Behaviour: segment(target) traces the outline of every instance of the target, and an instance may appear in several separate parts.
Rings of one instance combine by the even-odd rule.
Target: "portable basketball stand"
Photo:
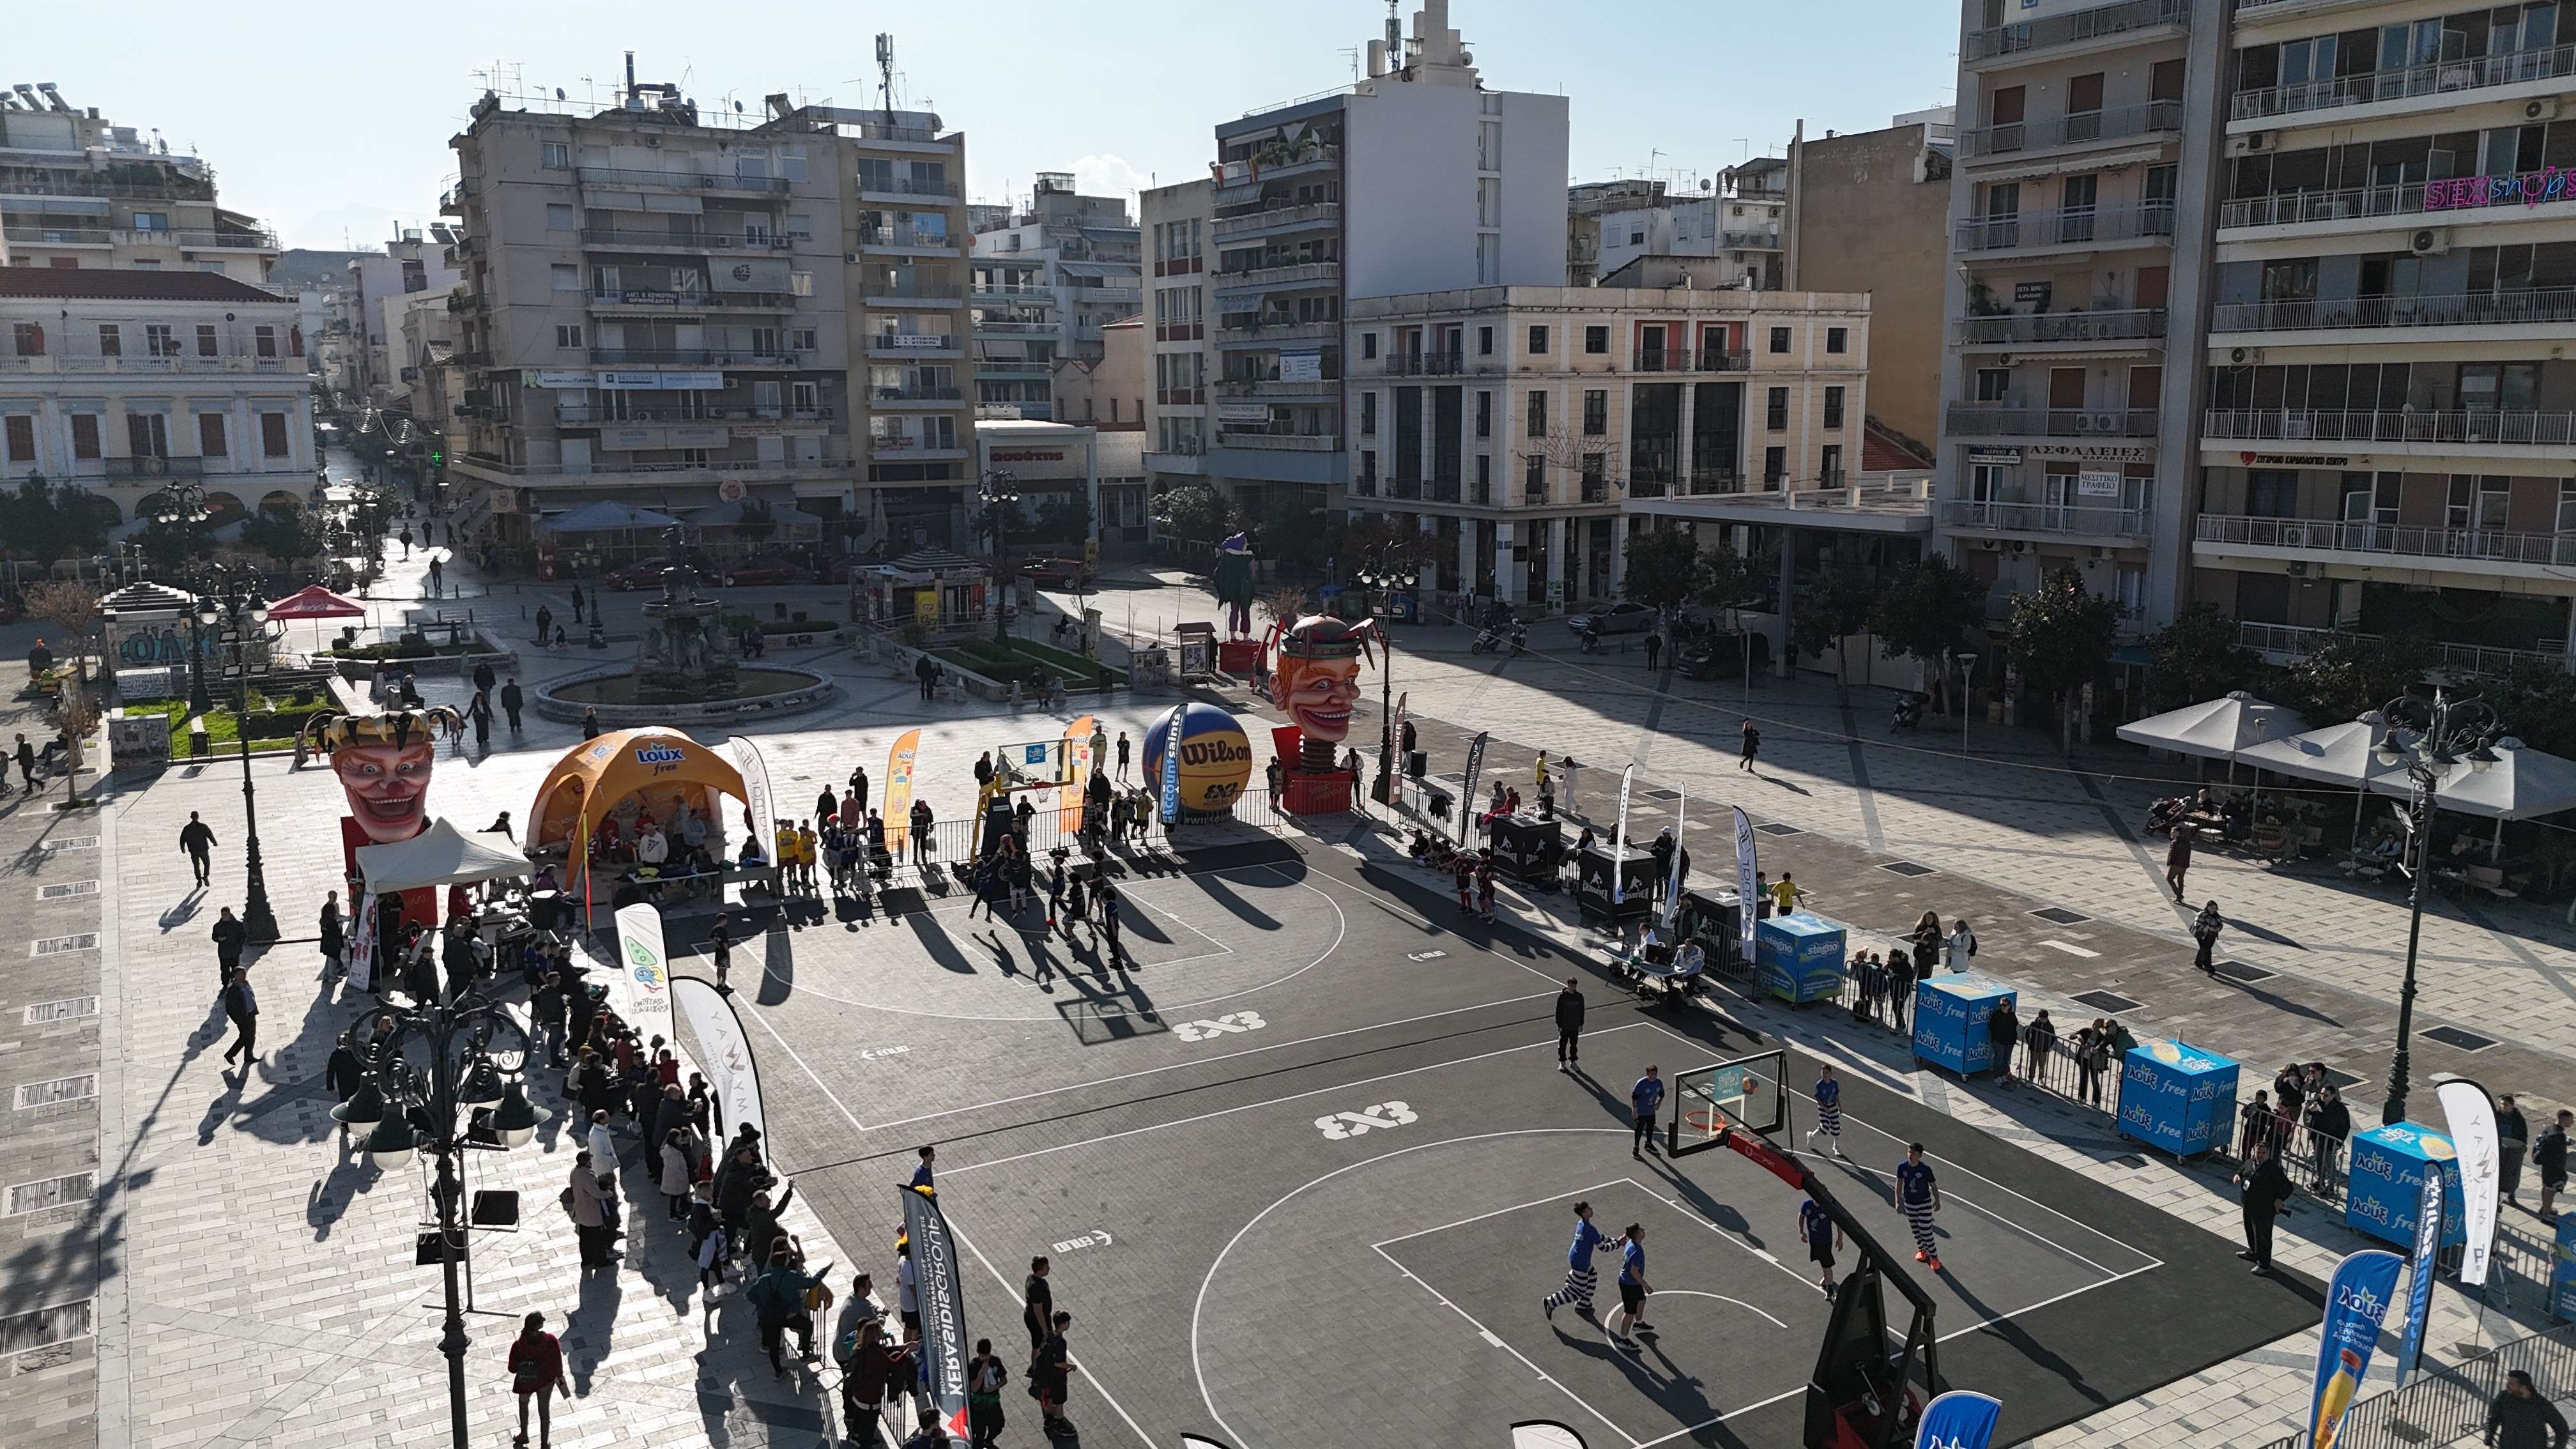
[[[1912,1445],[1925,1402],[1948,1388],[1938,1369],[1934,1303],[1886,1249],[1860,1225],[1804,1163],[1772,1145],[1767,1136],[1786,1125],[1785,1051],[1775,1050],[1675,1076],[1675,1113],[1667,1129],[1667,1151],[1677,1157],[1714,1148],[1730,1149],[1815,1201],[1859,1252],[1855,1268],[1836,1285],[1826,1333],[1805,1396],[1805,1449],[1898,1449]],[[1888,1325],[1883,1289],[1892,1284],[1913,1309],[1901,1352],[1887,1353]],[[1768,1075],[1772,1109],[1749,1124],[1718,1103],[1748,1101],[1752,1079]],[[1705,1074],[1713,1079],[1698,1121],[1692,1120],[1694,1093],[1684,1087]],[[1927,1393],[1912,1382],[1918,1360]],[[1738,1087],[1731,1095],[1717,1089],[1724,1084]],[[1684,1126],[1699,1136],[1685,1142]]]

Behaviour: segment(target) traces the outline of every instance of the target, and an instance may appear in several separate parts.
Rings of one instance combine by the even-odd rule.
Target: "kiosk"
[[[1756,921],[1755,982],[1757,989],[1796,1005],[1838,998],[1844,979],[1847,933],[1843,925],[1801,911]]]
[[[1648,851],[1632,846],[1615,862],[1622,898],[1614,903],[1612,887],[1613,853],[1608,843],[1597,843],[1580,851],[1575,862],[1577,874],[1576,901],[1580,914],[1602,916],[1616,923],[1646,918],[1654,909],[1653,858]]]
[[[1558,890],[1566,851],[1561,822],[1526,813],[1502,817],[1491,830],[1496,867],[1509,878],[1545,891]]]
[[[1946,973],[1917,983],[1912,1051],[1916,1060],[1942,1067],[1962,1077],[1990,1071],[1994,1065],[1987,1024],[2000,1003],[2018,1001],[2015,987],[1978,973]]]
[[[2562,1214],[2553,1242],[2550,1306],[2552,1318],[2557,1321],[2576,1322],[2576,1213]]]
[[[2230,1140],[2240,1067],[2237,1062],[2177,1040],[2155,1039],[2134,1046],[2124,1057],[2118,1095],[2118,1121],[2120,1133],[2180,1157],[2225,1149]]]
[[[2456,1151],[2447,1133],[2419,1123],[2405,1122],[2360,1131],[2352,1137],[2345,1225],[2412,1251],[2424,1183],[2432,1171],[2441,1173],[2445,1195],[2444,1249],[2465,1243],[2463,1202]]]
[[[1732,975],[1743,975],[1745,966],[1740,943],[1740,910],[1737,896],[1731,888],[1688,889],[1683,892],[1676,923],[1676,938],[1695,941],[1702,946],[1713,970]]]

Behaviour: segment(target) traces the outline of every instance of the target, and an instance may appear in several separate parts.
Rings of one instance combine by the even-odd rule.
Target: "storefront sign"
[[[1320,351],[1302,351],[1298,352],[1282,352],[1279,359],[1279,382],[1318,382],[1322,380]]]
[[[947,334],[916,334],[892,333],[880,335],[876,340],[878,346],[899,349],[944,349],[952,346],[952,340]]]
[[[2116,463],[2147,462],[2152,460],[2152,446],[2144,444],[2068,444],[2048,443],[2028,445],[2025,451],[2030,458]]]
[[[1062,462],[1066,455],[1062,450],[1025,449],[991,452],[989,460],[996,463],[1011,462],[1023,463],[1032,462]]]
[[[722,371],[603,370],[595,374],[595,385],[604,390],[721,390],[725,384]]]
[[[2078,497],[2118,499],[2122,490],[2122,475],[2112,471],[2086,469],[2079,472],[2077,479]]]
[[[2422,206],[2426,212],[2517,204],[2530,206],[2567,200],[2576,172],[2552,165],[2536,172],[2513,175],[2459,178],[2425,183]]]
[[[2355,460],[2348,455],[2309,455],[2248,452],[2239,453],[2241,463],[2246,466],[2302,466],[2340,468],[2352,466]]]
[[[541,370],[522,372],[522,385],[562,390],[585,390],[593,385],[593,374],[587,371]]]
[[[1219,418],[1221,422],[1239,422],[1266,423],[1271,419],[1267,405],[1259,404],[1224,403],[1219,405]]]
[[[1971,464],[1992,464],[2017,465],[2022,462],[2023,454],[2019,448],[1972,448],[1967,458]]]

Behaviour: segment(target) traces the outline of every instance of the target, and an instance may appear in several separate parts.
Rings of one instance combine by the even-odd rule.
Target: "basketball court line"
[[[863,1134],[870,1130],[856,1118],[818,1074],[811,1068],[793,1046],[747,1000],[742,1006],[788,1054],[831,1103],[855,1129]]]
[[[1418,1284],[1440,1304],[1459,1316],[1487,1343],[1511,1355],[1540,1380],[1551,1386],[1633,1446],[1639,1443],[1638,1439],[1487,1327],[1473,1315],[1426,1280],[1417,1275],[1385,1251],[1384,1245],[1371,1245],[1374,1250],[1403,1277]],[[1193,1333],[1194,1359],[1196,1345]]]
[[[1632,1178],[1624,1176],[1588,1186],[1572,1189],[1409,1233],[1383,1239],[1371,1244],[1371,1248],[1381,1250],[1391,1245],[1549,1203],[1598,1191],[1609,1186],[1623,1184],[1638,1186]]]

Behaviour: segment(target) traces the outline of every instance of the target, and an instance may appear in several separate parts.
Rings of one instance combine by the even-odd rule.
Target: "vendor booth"
[[[648,899],[668,908],[719,901],[725,879],[770,878],[767,845],[771,822],[749,822],[747,842],[758,854],[742,861],[727,854],[728,821],[719,796],[747,802],[744,779],[723,753],[674,730],[655,727],[604,734],[569,751],[550,770],[529,813],[528,852],[545,868],[574,904],[590,915],[601,905]]]
[[[935,547],[907,554],[892,562],[852,570],[850,577],[850,621],[889,628],[914,623],[931,636],[977,627],[987,620],[989,572],[985,564]]]
[[[2125,1056],[2119,1089],[2118,1120],[2120,1133],[2182,1158],[2225,1148],[2230,1140],[2240,1067],[2235,1061],[2176,1040],[2156,1039],[2134,1046]]]
[[[2442,1247],[2448,1249],[2465,1243],[2463,1197],[2456,1149],[2447,1133],[2419,1123],[2406,1122],[2367,1129],[2352,1137],[2345,1226],[2412,1251],[2425,1183],[2438,1172],[2445,1196]]]
[[[1675,927],[1677,939],[1701,944],[1712,966],[1735,975],[1741,968],[1740,908],[1735,892],[1729,888],[1713,887],[1686,889],[1681,896]]]
[[[1790,915],[1761,919],[1756,922],[1755,981],[1757,989],[1796,1005],[1838,998],[1843,984],[1847,931],[1841,924],[1799,911]]]
[[[1578,852],[1575,864],[1577,874],[1576,903],[1581,914],[1604,916],[1615,922],[1643,919],[1651,914],[1656,904],[1654,883],[1654,857],[1646,850],[1633,846],[1617,857],[1607,843],[1597,843]],[[1620,888],[1616,902],[1611,884],[1614,861]]]
[[[1917,985],[1912,1053],[1918,1062],[1929,1062],[1962,1077],[1990,1071],[1994,1066],[1988,1023],[1999,1005],[2017,1000],[2017,991],[2007,983],[1976,973],[1952,973],[1926,978]]]
[[[1566,853],[1562,822],[1525,812],[1498,818],[1491,824],[1491,838],[1496,868],[1508,878],[1545,891],[1557,890]]]
[[[442,817],[409,839],[357,847],[352,853],[356,874],[355,918],[374,927],[360,930],[361,937],[380,941],[394,939],[383,927],[383,902],[404,900],[436,902],[438,888],[527,878],[534,869],[526,855],[497,833],[467,834]],[[471,920],[476,937],[495,952],[530,929],[524,912],[505,905],[487,902],[476,909]],[[353,951],[350,969],[352,986],[370,989],[378,963],[372,950]],[[395,923],[435,927],[445,924],[434,919],[411,920],[396,914]]]

